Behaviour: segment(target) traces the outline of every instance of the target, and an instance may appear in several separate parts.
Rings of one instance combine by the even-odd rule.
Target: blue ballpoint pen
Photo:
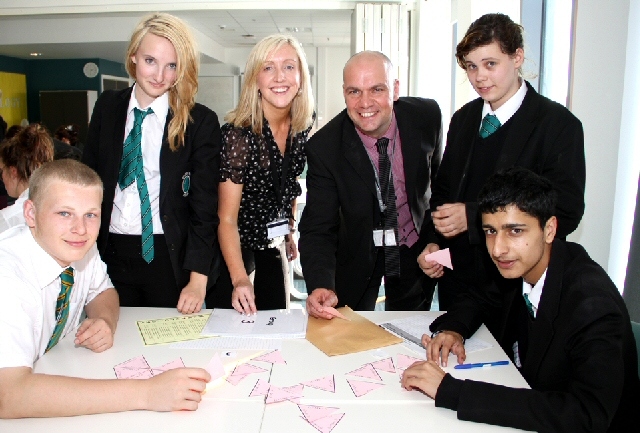
[[[487,362],[483,363],[479,363],[459,364],[454,366],[455,369],[468,369],[486,367],[499,366],[503,365],[507,365],[511,362],[507,360],[503,360],[501,361]]]

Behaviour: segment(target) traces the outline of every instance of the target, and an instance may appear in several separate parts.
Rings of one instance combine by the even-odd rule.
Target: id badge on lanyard
[[[394,229],[373,229],[373,239],[375,247],[390,246],[395,246],[397,245],[395,233]]]
[[[278,204],[281,209],[277,218],[267,223],[267,236],[269,240],[280,236],[284,236],[290,234],[289,221],[285,216],[283,209],[284,205],[284,198],[286,182],[286,177],[289,169],[289,165],[291,156],[290,152],[291,144],[291,136],[289,135],[286,142],[285,154],[283,158],[283,164],[281,178],[277,175],[276,160],[273,147],[269,147],[274,190]]]

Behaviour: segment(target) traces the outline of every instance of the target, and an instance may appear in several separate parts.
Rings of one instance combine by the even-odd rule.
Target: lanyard
[[[386,196],[383,201],[380,184],[379,177],[379,169],[375,164],[369,153],[370,152],[366,152],[374,171],[376,192],[380,210],[384,213],[387,207],[386,203],[388,202],[391,188],[387,187]],[[390,164],[389,177],[388,182],[393,182],[393,178],[392,174],[393,170],[392,167],[396,148],[396,144],[398,136],[398,130],[396,126],[392,147],[392,153],[390,159]]]
[[[288,134],[282,164],[282,176],[278,177],[277,162],[277,156],[275,152],[279,151],[274,138],[273,143],[268,143],[268,146],[270,158],[270,163],[273,180],[272,184],[275,193],[279,211],[282,215],[285,207],[284,201],[284,195],[286,186],[286,182],[291,156],[291,145],[292,139],[290,133]]]

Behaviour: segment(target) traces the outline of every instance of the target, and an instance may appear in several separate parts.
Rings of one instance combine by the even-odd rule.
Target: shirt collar
[[[380,138],[385,137],[392,141],[395,139],[397,132],[397,123],[394,111],[392,113],[392,119],[388,129]],[[376,149],[376,143],[378,139],[367,135],[362,132],[356,127],[356,131],[361,140],[365,146],[370,149]]]
[[[162,95],[158,97],[146,108],[142,109],[135,96],[135,91],[138,84],[134,84],[129,103],[127,113],[128,115],[135,108],[145,111],[149,108],[153,109],[153,114],[159,119],[164,120],[166,117],[169,109],[169,105],[168,92],[166,92]]]
[[[34,269],[38,269],[38,272],[34,274],[34,277],[41,289],[47,286],[59,276],[66,267],[61,267],[52,256],[48,254],[36,241],[29,227],[25,226],[21,230],[20,236],[24,238],[25,250],[30,252],[31,259],[34,264]]]
[[[542,292],[548,268],[547,268],[539,279],[534,286],[530,284],[523,280],[523,285],[522,287],[523,295],[526,294],[529,300],[533,307],[534,313],[534,317],[537,316],[538,307],[539,305]]]
[[[499,120],[501,125],[504,125],[517,111],[521,106],[527,92],[527,88],[525,80],[521,79],[521,84],[516,93],[499,108],[493,112],[489,103],[490,102],[485,101],[483,106],[482,119],[488,114],[494,114]]]

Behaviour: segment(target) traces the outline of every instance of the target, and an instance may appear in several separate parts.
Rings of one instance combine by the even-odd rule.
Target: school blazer
[[[308,161],[307,186],[307,200],[300,224],[300,238],[299,247],[303,272],[309,294],[316,288],[327,288],[336,290],[340,305],[355,305],[360,300],[375,266],[376,249],[373,243],[373,229],[380,222],[381,214],[376,193],[374,168],[350,118],[344,110],[309,139],[306,148]],[[395,102],[394,108],[401,141],[408,202],[415,227],[420,235],[418,242],[423,243],[423,230],[431,219],[429,207],[430,186],[440,163],[441,127],[441,112],[436,102],[428,99],[404,97]]]
[[[513,388],[469,380],[463,381],[458,391],[457,415],[459,419],[544,432],[617,432],[639,422],[640,393],[635,342],[627,310],[618,290],[603,269],[589,257],[583,246],[557,239],[552,244],[551,256],[537,313],[529,338],[528,349],[520,372],[533,390]],[[431,331],[447,329],[455,330],[466,338],[471,336],[479,326],[486,311],[481,299],[488,295],[478,290],[465,297],[464,302],[458,302],[452,310],[436,319],[431,326]],[[513,359],[513,346],[520,320],[518,303],[522,303],[522,284],[515,284],[513,289],[500,292],[503,307],[495,315],[500,318],[500,328],[495,337],[509,356]],[[444,383],[436,396],[436,407],[453,390]]]
[[[216,114],[203,105],[195,104],[190,113],[191,119],[186,129],[184,145],[175,152],[170,149],[167,139],[167,130],[172,114],[170,109],[167,117],[160,156],[160,214],[164,233],[178,287],[182,288],[188,283],[190,270],[209,276],[208,287],[212,285],[217,277],[218,254],[217,237],[218,215],[217,217],[219,159],[221,140],[220,126]],[[103,92],[96,103],[89,127],[88,137],[83,156],[83,162],[94,169],[100,176],[104,185],[101,224],[97,245],[101,255],[105,251],[109,234],[109,226],[122,155],[127,108],[133,88]]]
[[[566,108],[538,94],[527,81],[527,92],[521,106],[511,119],[512,123],[496,165],[495,172],[516,166],[526,168],[550,180],[558,194],[557,210],[558,226],[557,237],[564,238],[576,229],[584,213],[584,195],[586,174],[583,130],[581,122]],[[467,178],[474,142],[479,130],[484,102],[480,97],[465,105],[455,113],[451,120],[447,137],[447,143],[440,168],[433,184],[433,193],[430,204],[432,209],[446,203],[461,202]],[[468,230],[464,235],[469,236],[469,244],[484,244],[484,235],[482,231],[477,202],[466,202]],[[437,242],[435,237],[429,241]]]

